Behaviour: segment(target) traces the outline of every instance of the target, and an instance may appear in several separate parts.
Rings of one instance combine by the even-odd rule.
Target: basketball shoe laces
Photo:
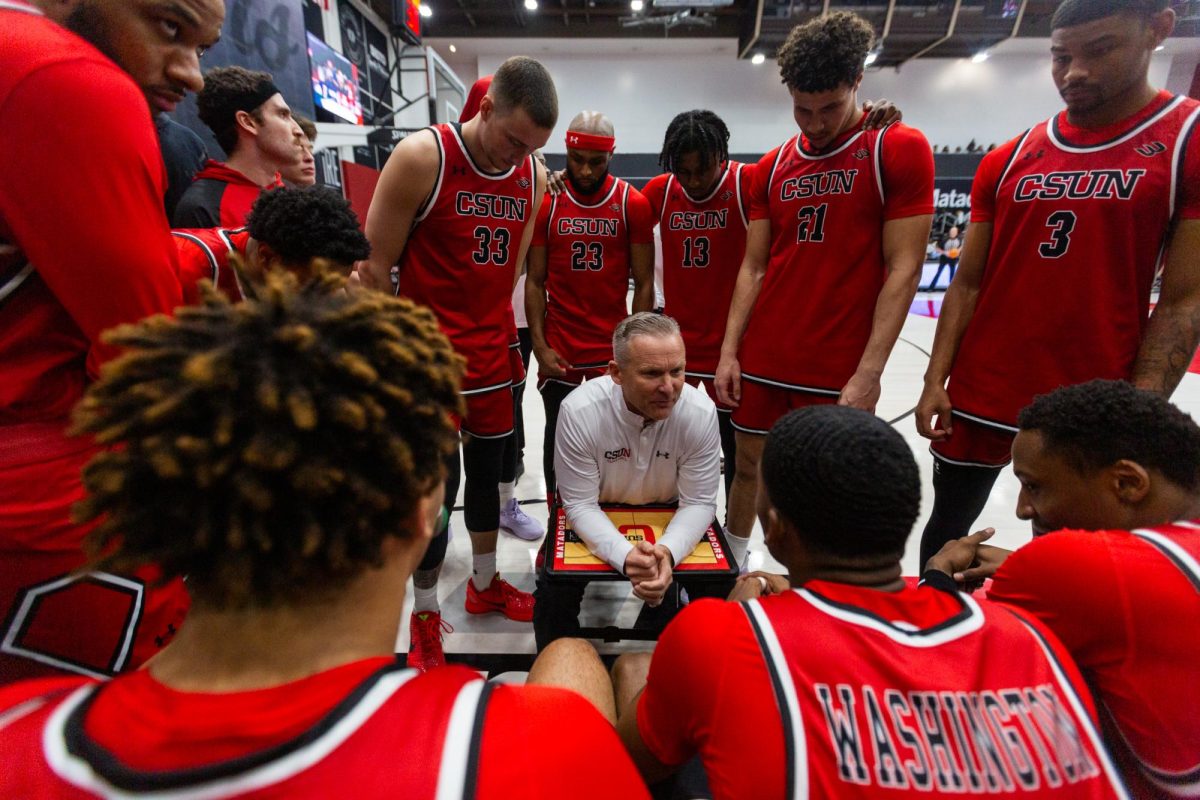
[[[454,628],[445,620],[439,612],[417,612],[411,626],[410,637],[415,637],[417,651],[424,654],[435,648],[440,649],[445,635],[453,632]]]

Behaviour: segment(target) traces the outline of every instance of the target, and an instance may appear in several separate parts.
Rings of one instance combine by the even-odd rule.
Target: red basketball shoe
[[[531,621],[533,616],[534,600],[532,594],[520,591],[497,575],[489,587],[482,591],[477,589],[472,579],[468,579],[465,606],[466,611],[473,614],[500,612],[510,619],[524,622]]]
[[[443,634],[453,632],[453,627],[443,620],[439,611],[413,611],[410,621],[410,647],[407,657],[407,666],[423,672],[446,664],[442,644]]]

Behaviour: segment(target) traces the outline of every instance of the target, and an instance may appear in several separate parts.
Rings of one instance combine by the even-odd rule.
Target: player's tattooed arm
[[[881,99],[877,101],[865,101],[862,105],[862,109],[865,115],[863,126],[866,131],[884,127],[902,120],[902,111],[887,99]]]
[[[371,245],[371,256],[357,270],[362,286],[392,293],[391,270],[403,254],[414,218],[433,190],[440,164],[439,151],[432,132],[423,130],[408,137],[397,145],[383,169],[367,214],[365,233]]]
[[[1132,381],[1137,387],[1156,392],[1169,398],[1190,366],[1200,340],[1200,220],[1184,220],[1179,222],[1169,244],[1159,300],[1151,316],[1134,365]]]
[[[934,441],[946,439],[952,434],[951,405],[946,388],[946,383],[963,337],[975,310],[990,247],[993,226],[992,222],[973,222],[966,232],[958,271],[947,290],[937,325],[932,352],[924,378],[924,387],[915,411],[915,421],[920,435]]]

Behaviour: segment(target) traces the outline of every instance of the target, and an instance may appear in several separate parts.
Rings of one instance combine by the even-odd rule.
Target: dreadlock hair
[[[729,130],[721,118],[710,110],[697,109],[677,114],[668,126],[658,164],[666,172],[671,172],[685,154],[698,153],[702,167],[728,160]]]
[[[1094,380],[1086,383],[1060,388],[1048,394],[1040,395],[1017,416],[1020,431],[1036,431],[1041,435],[1045,449],[1059,455],[1081,473],[1092,473],[1125,458],[1162,473],[1167,479],[1190,492],[1200,490],[1200,426],[1188,415],[1159,395],[1117,380]]]
[[[339,192],[322,185],[300,188],[279,188],[262,192],[254,202],[246,223],[250,236],[269,247],[289,264],[307,264],[314,259],[326,259],[345,268],[370,256],[370,246],[349,203]]]
[[[76,431],[93,435],[106,449],[88,464],[82,477],[89,496],[74,509],[77,521],[100,520],[85,544],[96,569],[128,570],[148,563],[160,566],[165,580],[186,574],[194,602],[217,610],[313,603],[381,562],[380,542],[387,536],[406,537],[400,523],[443,479],[443,460],[457,445],[453,414],[462,411],[458,391],[463,365],[429,310],[379,292],[340,292],[345,280],[317,268],[317,276],[302,286],[288,272],[270,272],[256,298],[234,305],[208,287],[200,305],[117,328],[104,338],[129,350],[107,365],[76,411]]]
[[[204,86],[197,95],[197,109],[199,117],[212,132],[218,144],[227,155],[231,155],[238,142],[236,113],[243,108],[248,99],[267,91],[273,82],[272,76],[266,72],[250,70],[239,66],[215,67],[204,74]],[[263,120],[260,106],[248,112],[259,122]]]
[[[1118,14],[1130,14],[1146,22],[1169,6],[1168,0],[1065,0],[1056,8],[1051,21],[1051,31],[1066,27],[1071,27]]]
[[[866,57],[874,43],[874,29],[868,21],[853,12],[835,12],[794,27],[777,53],[777,58],[783,83],[791,90],[802,92],[825,92],[844,86],[853,86],[863,72]]]
[[[780,515],[792,523],[808,549],[850,560],[873,563],[885,558],[899,558],[919,513],[921,491],[919,471],[909,445],[894,428],[874,415],[858,409],[830,405],[808,407],[790,412],[773,425],[765,444],[761,462],[762,480],[771,503]]]

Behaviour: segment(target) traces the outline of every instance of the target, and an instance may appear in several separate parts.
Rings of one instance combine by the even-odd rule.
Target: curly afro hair
[[[380,562],[384,538],[410,536],[401,523],[444,480],[444,458],[458,446],[453,414],[462,413],[458,389],[464,366],[428,309],[380,292],[343,292],[344,279],[324,272],[301,287],[289,272],[270,272],[256,298],[235,305],[207,286],[202,304],[114,329],[105,339],[128,350],[106,366],[76,410],[76,431],[91,434],[104,449],[83,471],[88,498],[74,509],[77,521],[99,520],[86,543],[94,568],[126,571],[148,563],[160,566],[165,581],[186,574],[193,602],[212,609],[267,608],[318,602]]]
[[[1200,489],[1200,426],[1187,414],[1156,393],[1139,389],[1124,381],[1094,380],[1089,382],[1062,388],[1038,397],[1019,413],[1017,422],[1021,431],[1037,431],[1043,439],[1045,449],[1056,453],[1083,474],[1105,468],[1124,458],[1160,472],[1170,481],[1191,492]]]
[[[825,92],[844,86],[853,86],[863,73],[865,60],[874,43],[875,35],[871,23],[853,12],[835,12],[814,19],[793,29],[777,53],[777,57],[783,83],[791,90],[802,92]]]
[[[253,205],[247,220],[247,229],[253,238],[267,245],[288,264],[307,264],[314,259],[324,259],[344,267],[369,257],[370,246],[348,201],[329,187],[312,186],[301,188],[280,188],[262,192]]]
[[[858,409],[830,405],[809,407],[789,412],[773,426],[766,441],[761,460],[762,481],[775,511],[792,523],[809,549],[846,559],[869,563],[901,556],[920,509],[921,489],[919,471],[909,445],[895,429],[874,415]]]

